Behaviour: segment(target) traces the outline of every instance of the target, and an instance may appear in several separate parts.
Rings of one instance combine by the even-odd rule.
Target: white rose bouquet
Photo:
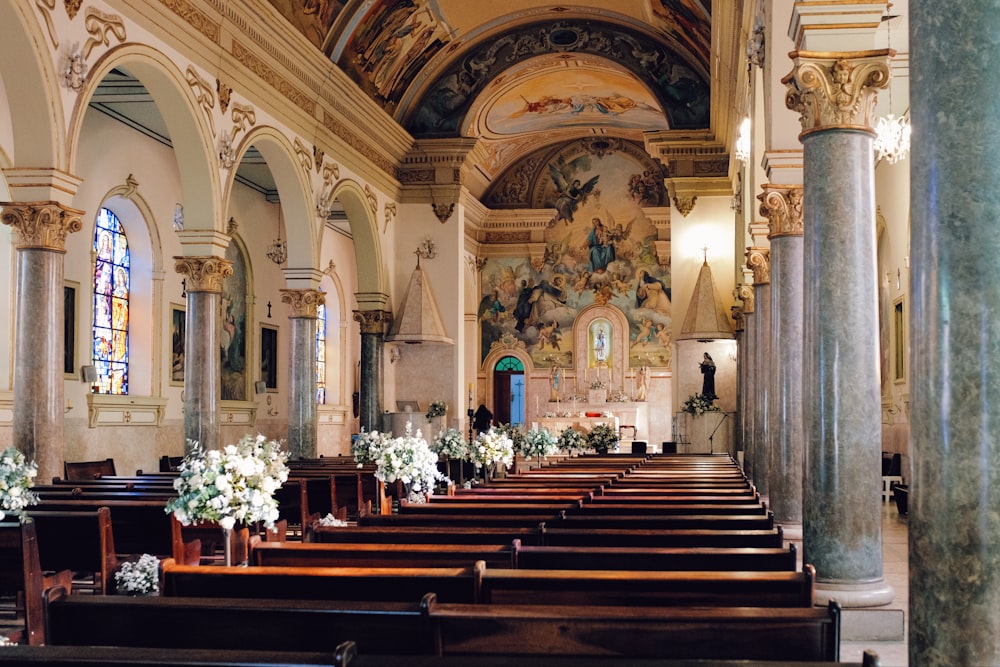
[[[470,459],[474,464],[477,470],[482,467],[501,463],[506,467],[510,467],[513,463],[514,456],[513,441],[507,434],[500,430],[492,428],[488,431],[479,434],[470,449]]]
[[[155,555],[143,554],[135,561],[127,561],[121,564],[114,574],[116,590],[119,594],[135,596],[152,595],[159,592],[159,573],[160,561]]]
[[[462,433],[458,429],[450,428],[440,432],[434,439],[430,446],[432,451],[443,457],[456,460],[467,460],[469,450],[468,445]]]
[[[351,442],[351,453],[354,457],[357,463],[359,468],[367,464],[371,464],[375,463],[384,448],[392,441],[392,437],[391,433],[381,433],[377,430],[367,431],[362,430],[359,436]]]
[[[556,438],[549,430],[542,428],[528,430],[526,434],[523,442],[520,448],[520,453],[527,457],[545,457],[557,453],[559,449]]]
[[[38,503],[38,497],[31,489],[37,474],[37,462],[28,462],[22,452],[14,447],[7,447],[0,455],[0,521],[9,513],[16,514],[19,518],[23,518],[27,507]]]
[[[375,462],[376,466],[375,476],[384,483],[391,483],[400,479],[414,499],[422,498],[424,493],[431,492],[436,481],[447,479],[437,468],[438,455],[432,451],[419,430],[412,436],[412,424],[408,422],[404,436],[390,441],[381,451]]]

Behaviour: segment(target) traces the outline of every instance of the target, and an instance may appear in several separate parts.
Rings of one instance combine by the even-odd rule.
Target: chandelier
[[[741,123],[735,144],[734,151],[736,159],[744,163],[748,162],[750,157],[751,141],[750,130],[751,132],[751,122],[749,117],[745,117]]]
[[[281,265],[287,260],[287,244],[281,239],[282,213],[280,203],[279,204],[279,217],[277,229],[277,237],[268,247],[266,251],[266,256],[276,264]]]
[[[876,135],[873,146],[876,152],[877,160],[884,160],[893,165],[908,154],[910,146],[911,127],[908,119],[905,115],[897,118],[892,113],[886,116],[879,118],[875,128]]]

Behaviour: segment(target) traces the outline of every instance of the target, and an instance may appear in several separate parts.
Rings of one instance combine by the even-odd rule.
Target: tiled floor
[[[891,503],[883,505],[883,574],[886,580],[895,590],[895,599],[887,608],[904,610],[904,641],[862,642],[842,641],[840,659],[844,662],[854,662],[860,664],[862,653],[865,649],[872,650],[879,655],[881,667],[908,667],[908,646],[905,636],[909,619],[908,604],[908,543],[907,518],[899,516],[896,506]]]

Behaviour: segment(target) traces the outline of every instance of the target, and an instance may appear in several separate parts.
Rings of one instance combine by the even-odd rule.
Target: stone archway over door
[[[503,424],[517,423],[524,424],[525,379],[524,366],[520,360],[512,356],[505,356],[499,360],[494,368],[493,377],[494,417],[497,422]]]

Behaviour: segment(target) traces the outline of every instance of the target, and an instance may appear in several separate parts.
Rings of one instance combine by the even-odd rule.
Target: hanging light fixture
[[[889,164],[894,164],[907,155],[910,147],[911,126],[906,112],[897,119],[892,112],[892,84],[890,79],[889,94],[889,114],[878,119],[875,128],[876,136],[873,144],[877,160],[886,160]],[[883,20],[887,21],[887,45],[891,52],[891,20],[898,16],[887,16]]]
[[[281,239],[282,216],[282,209],[279,201],[279,216],[277,234],[277,238],[271,243],[266,252],[267,257],[276,264],[281,265],[287,260],[287,248],[286,243]]]
[[[746,164],[750,158],[751,140],[751,122],[749,117],[744,117],[740,125],[738,135],[735,143],[734,152],[736,159]]]

